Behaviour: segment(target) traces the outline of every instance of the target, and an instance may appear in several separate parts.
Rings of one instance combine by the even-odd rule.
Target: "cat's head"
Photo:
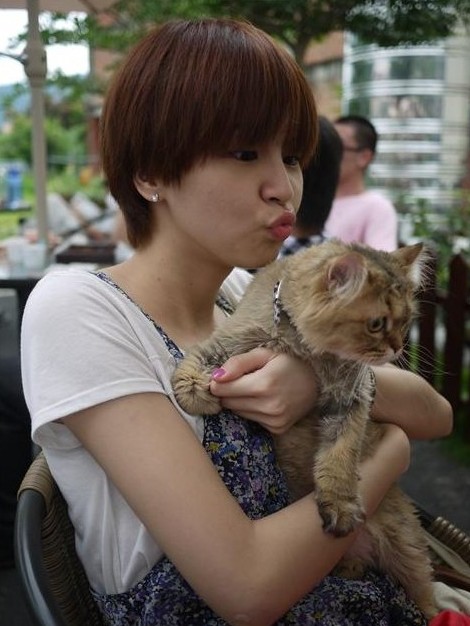
[[[336,354],[342,358],[377,364],[393,361],[400,356],[406,335],[416,310],[415,292],[421,284],[426,253],[423,244],[402,247],[390,254],[357,244],[346,244],[333,240],[294,255],[287,268],[281,294],[282,304],[305,342],[317,352],[328,352]]]

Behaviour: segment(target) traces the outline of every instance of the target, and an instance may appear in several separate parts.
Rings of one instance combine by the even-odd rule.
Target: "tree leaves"
[[[158,0],[117,0],[111,11],[111,19],[105,22],[92,15],[77,21],[75,35],[50,27],[44,34],[48,43],[63,42],[69,37],[86,41],[95,47],[123,51],[139,39],[150,26],[174,18],[194,18],[208,16],[224,16],[247,19],[291,47],[298,61],[302,62],[307,47],[312,40],[318,40],[332,31],[347,30],[357,35],[364,41],[385,46],[396,46],[402,44],[417,44],[447,37],[452,34],[459,23],[467,25],[470,20],[470,0]]]

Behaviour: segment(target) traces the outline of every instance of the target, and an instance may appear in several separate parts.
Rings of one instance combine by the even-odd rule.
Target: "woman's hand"
[[[210,386],[211,393],[221,399],[222,406],[233,411],[238,415],[257,422],[274,434],[281,434],[307,413],[314,405],[317,393],[316,379],[313,370],[299,359],[285,354],[277,354],[266,348],[256,348],[250,352],[232,357],[219,369],[215,371]]]

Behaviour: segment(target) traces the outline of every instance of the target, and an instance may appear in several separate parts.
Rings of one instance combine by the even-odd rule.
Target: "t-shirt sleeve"
[[[45,277],[34,289],[27,303],[23,319],[21,344],[23,385],[26,401],[31,415],[33,434],[42,425],[72,413],[127,394],[141,392],[162,392],[162,385],[158,380],[152,360],[157,355],[151,355],[136,331],[122,298],[113,297],[112,288],[102,285],[97,277],[63,272]],[[151,323],[141,314],[142,324]]]
[[[392,203],[387,199],[383,197],[377,197],[376,203],[371,206],[366,224],[364,235],[364,242],[368,245],[379,250],[383,250],[388,252],[396,250],[398,246],[398,220],[397,213]]]
[[[253,277],[248,271],[240,268],[235,268],[229,275],[222,285],[221,290],[222,293],[234,308],[235,308],[245,292]]]

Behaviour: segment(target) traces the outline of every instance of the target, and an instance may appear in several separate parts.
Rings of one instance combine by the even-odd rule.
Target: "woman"
[[[79,552],[99,605],[111,624],[313,624],[364,623],[425,624],[422,617],[387,578],[371,572],[367,580],[350,583],[327,575],[356,538],[354,533],[340,540],[324,534],[313,496],[289,505],[284,480],[276,465],[269,433],[286,429],[315,403],[314,373],[297,360],[259,349],[226,362],[215,374],[210,391],[222,398],[226,410],[211,421],[182,413],[174,399],[169,378],[187,346],[207,337],[237,302],[251,276],[238,267],[260,267],[275,259],[282,241],[290,234],[302,191],[301,167],[309,161],[315,146],[316,112],[310,89],[294,60],[265,34],[248,24],[225,20],[173,21],[150,33],[127,58],[108,93],[102,119],[102,162],[112,195],[122,209],[134,256],[97,274],[70,270],[51,274],[40,282],[28,302],[23,328],[23,366],[25,391],[32,417],[34,438],[44,449],[49,465],[69,505]],[[393,481],[406,469],[409,459],[409,437],[439,437],[450,431],[451,415],[448,403],[420,378],[393,368],[376,369],[377,393],[373,417],[391,423],[376,455],[362,465],[361,491],[367,515],[371,515]]]

